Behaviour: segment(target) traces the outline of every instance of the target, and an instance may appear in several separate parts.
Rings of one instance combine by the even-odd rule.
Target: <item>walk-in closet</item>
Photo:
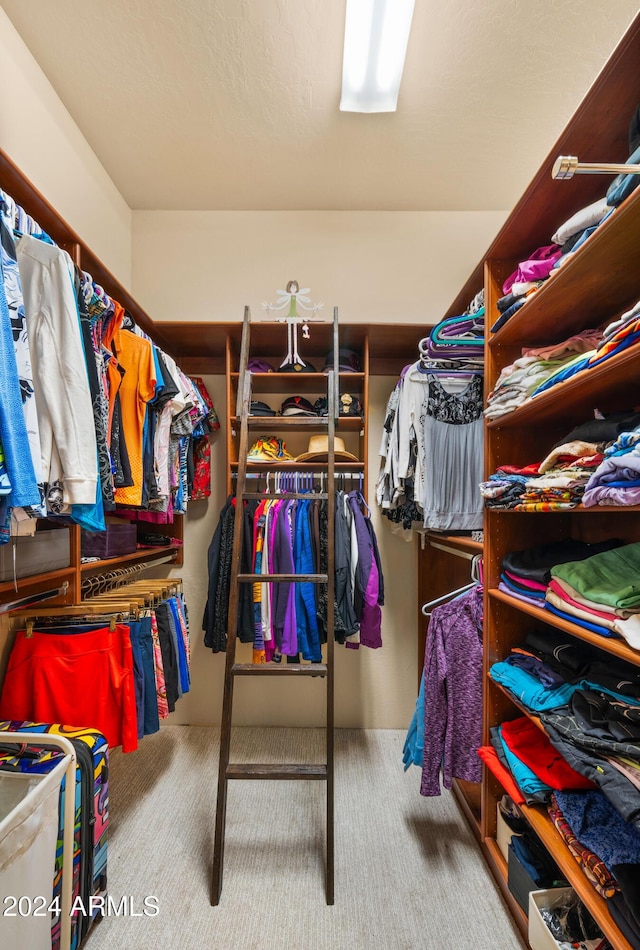
[[[612,4],[380,0],[197,0],[102,4],[94,0],[0,0],[0,864],[0,946],[18,950],[225,949],[433,950],[633,950],[640,947],[640,418],[640,13],[634,0]]]

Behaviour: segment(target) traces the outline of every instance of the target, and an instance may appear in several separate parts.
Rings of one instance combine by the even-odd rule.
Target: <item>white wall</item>
[[[507,212],[140,212],[133,215],[134,295],[156,320],[241,321],[244,304],[250,304],[254,316],[260,315],[262,301],[275,302],[277,289],[293,278],[311,289],[311,300],[323,301],[330,314],[332,306],[338,305],[342,322],[389,322],[433,324],[439,320],[480,259],[506,217]]]
[[[0,8],[0,35],[2,39],[2,54],[0,58],[0,146],[62,216],[127,288],[131,286],[131,211],[5,13]]]
[[[275,300],[275,291],[291,278],[311,287],[312,300],[324,300],[328,311],[338,303],[342,322],[416,322],[416,344],[421,327],[440,318],[482,255],[506,216],[502,213],[288,212],[135,212],[133,224],[134,293],[156,320],[239,321],[246,302],[258,316],[262,300]],[[417,542],[406,543],[378,513],[374,503],[372,512],[385,573],[386,603],[383,612],[383,648],[377,651],[336,649],[336,724],[343,727],[407,728],[417,695]],[[218,723],[221,714],[224,656],[214,656],[203,646],[200,625],[206,594],[206,554],[225,495],[225,378],[213,375],[205,379],[223,424],[213,443],[213,493],[209,503],[191,504],[185,527],[185,565],[180,571],[185,581],[192,627],[193,691],[179,702],[173,721],[189,723]],[[302,681],[260,682],[245,677],[236,683],[234,723],[315,725],[323,722],[324,683],[306,678]],[[369,413],[369,499],[373,499],[379,460],[377,453],[387,399],[396,381],[389,376],[371,379]]]

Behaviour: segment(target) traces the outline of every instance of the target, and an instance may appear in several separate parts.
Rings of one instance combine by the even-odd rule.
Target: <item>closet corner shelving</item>
[[[251,357],[265,360],[274,368],[274,372],[252,373],[252,397],[265,402],[278,413],[285,398],[299,395],[313,402],[326,394],[326,375],[322,372],[326,356],[332,348],[332,323],[310,323],[310,338],[299,340],[298,346],[301,358],[309,362],[317,372],[279,372],[286,349],[286,324],[277,322],[252,323]],[[335,463],[336,474],[351,475],[346,483],[349,488],[361,483],[365,499],[367,494],[368,419],[369,387],[369,342],[366,325],[339,325],[340,346],[352,349],[359,355],[362,372],[339,372],[339,394],[349,394],[361,402],[362,416],[344,416],[337,419],[336,434],[344,441],[346,450],[352,453],[359,461],[340,461]],[[307,452],[310,436],[327,432],[327,417],[278,416],[249,416],[248,424],[252,440],[272,436],[282,439],[285,447],[295,460],[278,462],[247,462],[247,475],[265,475],[269,472],[323,472],[326,468],[325,462],[295,461],[296,457]],[[226,375],[228,418],[227,431],[227,493],[233,493],[238,464],[240,421],[235,414],[239,382],[240,334],[239,327],[228,333],[226,343]]]
[[[446,316],[458,314],[484,280],[487,328],[497,316],[496,302],[505,279],[534,247],[547,244],[557,227],[573,213],[604,195],[609,180],[597,175],[587,175],[565,182],[551,179],[552,163],[559,154],[572,154],[587,162],[624,162],[628,156],[627,129],[640,99],[640,20],[637,16],[481,262],[460,292]],[[519,312],[495,336],[488,333],[485,348],[486,395],[491,391],[501,369],[520,355],[521,347],[558,342],[581,330],[596,327],[636,302],[640,295],[640,192],[638,188]],[[507,552],[570,536],[590,543],[614,536],[628,542],[640,540],[640,508],[608,508],[539,513],[485,509],[484,527],[485,622],[484,627],[484,742],[488,744],[490,727],[526,712],[487,675],[492,663],[503,659],[531,628],[542,625],[553,627],[638,667],[640,654],[621,641],[607,640],[498,591],[501,560]],[[637,405],[639,343],[594,369],[562,384],[485,426],[485,475],[493,473],[502,464],[524,465],[544,457],[553,444],[597,408],[605,412]],[[630,945],[612,920],[604,901],[591,886],[543,808],[523,807],[524,815],[616,950],[630,950]],[[483,852],[520,929],[527,934],[527,918],[508,888],[507,865],[497,845],[496,806],[504,790],[485,767],[482,782],[479,829]]]

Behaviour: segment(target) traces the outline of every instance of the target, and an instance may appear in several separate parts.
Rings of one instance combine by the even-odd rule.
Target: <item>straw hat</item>
[[[328,457],[328,446],[329,440],[326,434],[312,435],[309,440],[308,451],[298,456],[296,461],[326,461]],[[336,460],[358,461],[357,457],[345,449],[345,444],[342,438],[335,436],[334,440]]]

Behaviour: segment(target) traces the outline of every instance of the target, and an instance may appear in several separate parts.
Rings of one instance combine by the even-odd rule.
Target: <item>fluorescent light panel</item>
[[[340,111],[363,112],[395,112],[404,65],[415,0],[347,0],[343,65],[342,95],[340,105]]]

